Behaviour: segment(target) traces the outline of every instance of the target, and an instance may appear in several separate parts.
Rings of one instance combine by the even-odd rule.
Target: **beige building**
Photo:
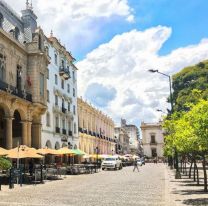
[[[163,154],[164,138],[161,123],[162,122],[156,123],[146,123],[142,122],[141,125],[142,137],[143,151],[144,155],[151,158],[156,157],[163,157]]]
[[[37,18],[29,4],[26,5],[26,9],[22,11],[22,17],[18,16],[3,0],[0,3],[0,146],[9,149],[15,147],[18,143],[36,147],[36,148],[40,147],[41,141],[41,115],[46,111],[46,82],[47,66],[49,62],[49,59],[45,51],[44,44],[44,36],[43,31],[39,28],[37,26],[36,20]]]
[[[93,154],[96,153],[96,148],[98,148],[98,153],[101,154],[115,154],[116,151],[115,148],[116,143],[114,135],[114,123],[112,119],[100,111],[96,109],[86,102],[84,101],[80,98],[77,99],[78,109],[78,114],[79,136],[79,148],[89,154]]]

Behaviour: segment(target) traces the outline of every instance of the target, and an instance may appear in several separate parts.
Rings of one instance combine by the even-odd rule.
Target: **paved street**
[[[46,184],[33,186],[24,186],[21,188],[17,187],[11,191],[5,188],[0,193],[0,205],[53,205],[93,206],[94,205],[120,205],[131,205],[156,206],[171,205],[167,202],[167,198],[165,194],[165,189],[166,185],[165,180],[165,166],[162,164],[147,164],[141,167],[139,173],[132,171],[133,167],[124,168],[120,171],[102,171],[96,174],[75,176],[69,176],[63,180],[46,182]]]

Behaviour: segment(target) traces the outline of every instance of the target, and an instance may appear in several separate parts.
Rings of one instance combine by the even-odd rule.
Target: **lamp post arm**
[[[158,73],[170,78],[170,75],[168,75],[164,73],[160,72],[157,70],[157,74]]]

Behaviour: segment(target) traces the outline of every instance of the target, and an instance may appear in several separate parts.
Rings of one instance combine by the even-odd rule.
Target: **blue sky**
[[[165,43],[158,54],[167,54],[176,48],[198,43],[202,38],[208,37],[207,21],[208,19],[208,0],[142,0],[129,0],[129,6],[133,9],[133,13],[135,17],[135,22],[131,23],[124,21],[120,18],[116,17],[109,19],[98,19],[96,23],[98,24],[102,21],[102,34],[87,48],[82,52],[76,52],[77,59],[81,59],[90,51],[98,46],[102,43],[107,42],[114,36],[121,33],[129,31],[133,29],[142,30],[159,25],[171,27],[172,29],[172,34],[170,38]]]

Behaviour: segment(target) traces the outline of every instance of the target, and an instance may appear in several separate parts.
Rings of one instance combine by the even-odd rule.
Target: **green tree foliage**
[[[7,170],[11,168],[12,166],[11,162],[7,159],[3,157],[0,157],[0,170]]]
[[[206,163],[206,159],[205,157],[208,153],[208,101],[202,99],[195,105],[190,105],[189,111],[184,113],[180,115],[173,114],[170,119],[165,119],[163,126],[166,132],[165,141],[165,146],[164,150],[166,155],[171,155],[175,148],[179,152],[183,154],[187,154],[188,155],[192,153],[197,154],[201,156],[203,160],[204,180],[204,186],[205,186],[204,190],[207,191],[207,184]]]
[[[200,98],[202,98],[206,100],[208,99],[208,61],[203,61],[205,62],[201,62],[194,66],[188,67],[185,68],[178,73],[173,76],[173,91],[174,89],[173,95],[174,109],[175,111],[179,111],[183,110],[185,111],[189,110],[189,108],[186,103],[191,103],[196,104]]]

